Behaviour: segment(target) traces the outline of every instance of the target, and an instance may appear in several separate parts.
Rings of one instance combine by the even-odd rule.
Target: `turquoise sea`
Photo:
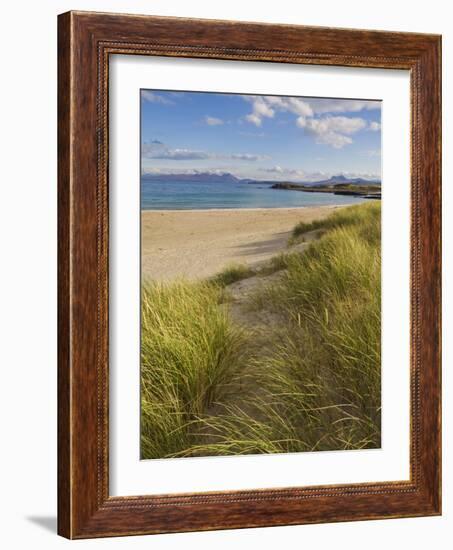
[[[142,179],[141,184],[141,209],[146,210],[180,210],[203,209],[266,208],[296,207],[330,205],[357,204],[365,200],[355,197],[342,196],[329,193],[307,193],[296,191],[272,189],[271,184],[232,182],[193,182],[181,181],[161,182]]]

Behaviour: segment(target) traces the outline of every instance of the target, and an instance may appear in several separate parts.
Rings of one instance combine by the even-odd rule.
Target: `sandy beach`
[[[309,222],[327,217],[337,207],[333,206],[265,209],[230,209],[208,210],[150,210],[142,211],[142,277],[166,282],[180,276],[191,280],[212,276],[229,264],[240,263],[254,266],[285,250],[287,241],[295,225],[300,221]]]

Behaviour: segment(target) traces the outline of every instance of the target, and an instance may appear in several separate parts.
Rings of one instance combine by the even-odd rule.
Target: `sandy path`
[[[219,272],[227,265],[233,263],[257,264],[284,250],[288,239],[294,226],[300,221],[308,222],[325,217],[332,212],[333,206],[269,209],[203,210],[177,211],[142,211],[142,277],[160,280],[169,280],[181,276],[192,279],[209,277]]]

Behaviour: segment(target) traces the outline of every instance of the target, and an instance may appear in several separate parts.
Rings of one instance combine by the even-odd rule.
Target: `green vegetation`
[[[147,286],[143,292],[142,390],[142,457],[218,455],[371,448],[380,447],[380,203],[373,202],[338,210],[325,220],[296,226],[292,240],[299,239],[309,231],[320,230],[321,236],[309,244],[303,252],[292,252],[276,257],[259,274],[264,275],[278,271],[278,278],[267,285],[259,285],[250,307],[260,308],[279,320],[278,324],[243,328],[237,325],[228,311],[228,304],[219,305],[227,278],[207,283],[179,283]]]
[[[225,268],[224,270],[215,276],[211,281],[223,287],[229,285],[237,281],[245,279],[250,277],[254,275],[255,271],[251,268],[243,264],[233,263]]]
[[[374,231],[378,239],[380,238],[380,217],[381,207],[380,203],[372,202],[371,203],[344,208],[336,210],[327,218],[319,220],[315,220],[310,223],[301,222],[295,226],[289,244],[293,245],[299,242],[304,242],[304,234],[312,231],[319,230],[323,233],[327,230],[333,229],[339,227],[357,226],[362,225],[366,230],[368,226],[370,231]]]
[[[269,275],[287,268],[288,262],[291,253],[282,253],[271,258],[267,264],[261,269],[260,274],[265,275]]]
[[[230,322],[228,314],[218,305],[222,298],[222,291],[214,285],[206,283],[190,283],[179,281],[171,284],[145,284],[142,290],[141,388],[142,392],[141,446],[143,458],[154,458],[168,456],[188,448],[193,443],[190,428],[194,420],[201,415],[217,400],[228,393],[228,388],[234,381],[239,366],[244,361],[244,331]]]
[[[286,269],[288,260],[291,253],[283,253],[273,257],[264,265],[257,268],[252,268],[244,264],[235,263],[228,266],[209,281],[223,288],[225,288],[234,283],[241,280],[256,276],[267,276],[283,269]]]
[[[375,203],[341,210],[326,221],[326,226],[330,228],[320,240],[312,243],[305,253],[289,255],[285,274],[281,282],[260,292],[259,303],[266,303],[288,321],[284,331],[277,336],[272,355],[258,358],[255,374],[266,392],[258,402],[259,418],[266,427],[267,447],[272,443],[275,452],[363,448],[380,446],[380,203]],[[227,439],[241,440],[241,433],[253,439],[245,421],[236,424],[238,433],[230,432]],[[261,446],[263,441],[257,440],[256,453]]]

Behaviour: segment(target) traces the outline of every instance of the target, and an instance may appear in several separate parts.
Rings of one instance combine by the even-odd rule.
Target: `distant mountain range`
[[[195,182],[218,183],[239,183],[260,184],[273,184],[286,181],[284,178],[277,180],[256,180],[247,178],[241,179],[228,172],[222,173],[201,172],[190,174],[142,174],[142,178],[146,181],[167,182]],[[377,179],[367,179],[359,177],[355,178],[349,178],[343,175],[336,175],[327,179],[313,182],[293,181],[290,183],[298,183],[308,185],[313,187],[340,184],[365,185],[379,185],[382,183]]]

